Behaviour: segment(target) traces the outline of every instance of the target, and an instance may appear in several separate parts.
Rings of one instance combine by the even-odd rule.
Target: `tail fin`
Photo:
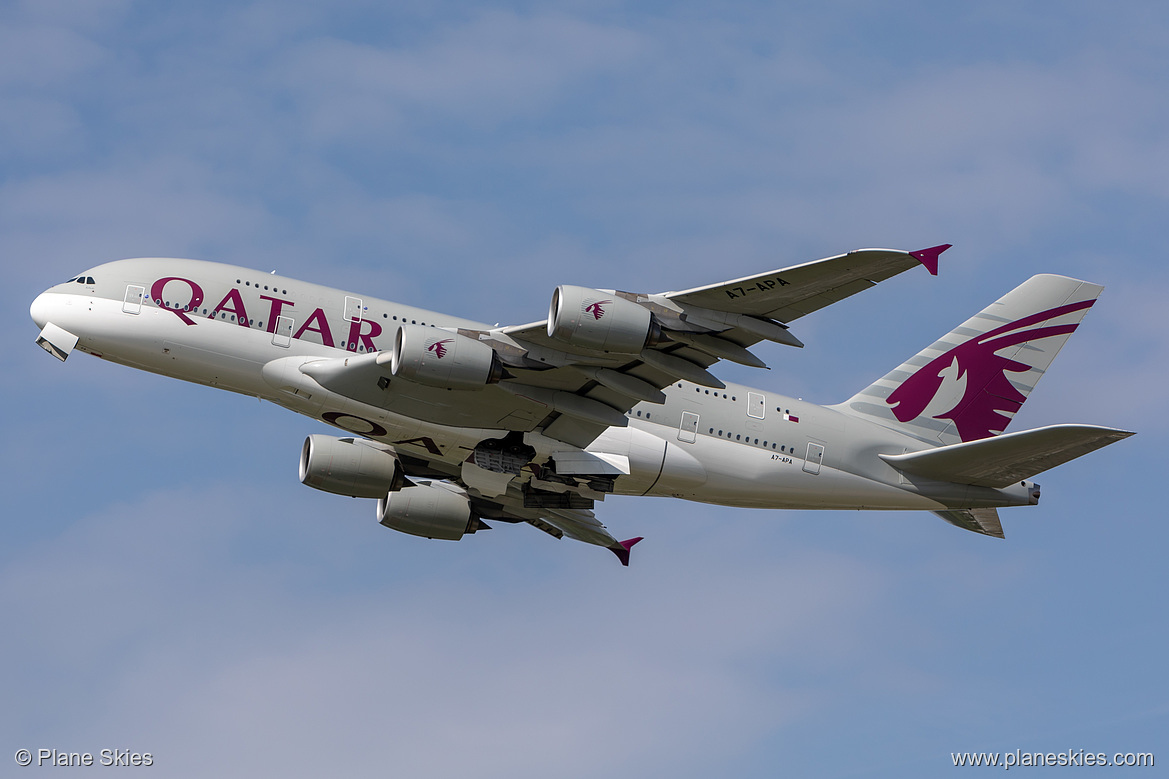
[[[1034,276],[924,350],[836,408],[929,441],[945,445],[982,439],[1003,432],[1104,287],[1067,277],[1046,274]]]

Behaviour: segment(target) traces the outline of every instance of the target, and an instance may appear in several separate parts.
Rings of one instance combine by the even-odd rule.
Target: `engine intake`
[[[473,533],[480,529],[487,529],[473,513],[467,495],[456,487],[445,482],[435,481],[420,481],[417,485],[405,487],[399,491],[390,493],[378,500],[377,516],[381,525],[404,533],[433,539],[458,540],[468,533]]]
[[[445,330],[415,325],[401,325],[397,331],[391,357],[391,374],[424,385],[447,389],[474,390],[500,381],[504,376],[503,366],[495,352],[489,345],[474,339]]]
[[[661,328],[653,319],[649,310],[616,294],[572,285],[560,285],[553,293],[549,311],[547,332],[550,337],[581,348],[626,354],[640,354],[645,347],[654,345],[662,340]]]
[[[322,435],[312,435],[307,437],[302,448],[299,470],[300,482],[315,489],[346,496],[366,498],[379,498],[402,487],[405,482],[405,475],[397,459],[391,454],[353,438],[338,438]]]

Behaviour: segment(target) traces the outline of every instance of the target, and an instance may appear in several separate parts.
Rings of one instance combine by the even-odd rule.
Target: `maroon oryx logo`
[[[1014,414],[1027,398],[1007,378],[1007,372],[1024,373],[1033,366],[996,354],[999,350],[1036,340],[1073,333],[1079,324],[1032,327],[1046,321],[1092,307],[1094,299],[1052,308],[1015,321],[973,338],[941,354],[910,376],[889,395],[886,401],[899,421],[907,423],[922,414],[938,393],[946,376],[956,381],[965,378],[964,396],[954,407],[932,418],[952,420],[963,442],[990,437],[1004,430],[1012,418],[1001,412]]]
[[[592,314],[597,321],[604,316],[605,311],[601,306],[610,304],[612,300],[599,300],[587,304],[584,308],[584,312]]]
[[[450,343],[454,340],[452,339],[446,339],[433,342],[426,347],[427,351],[434,353],[437,359],[441,359],[447,354],[448,348],[444,345]]]

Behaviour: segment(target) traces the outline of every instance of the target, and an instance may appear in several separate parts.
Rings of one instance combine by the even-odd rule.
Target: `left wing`
[[[963,509],[936,511],[932,512],[954,526],[980,534],[1001,539],[1005,537],[997,509],[993,508],[978,508],[974,509]]]
[[[607,548],[614,552],[626,567],[629,563],[629,549],[643,538],[618,541],[595,516],[591,509],[577,508],[530,508],[525,506],[522,490],[510,486],[505,493],[488,498],[478,495],[471,496],[471,505],[478,516],[508,522],[525,522],[558,539],[566,536],[575,540]]]

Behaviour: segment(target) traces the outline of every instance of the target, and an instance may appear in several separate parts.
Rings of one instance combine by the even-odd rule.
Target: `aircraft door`
[[[687,411],[682,413],[678,436],[678,440],[685,443],[694,443],[696,439],[698,423],[700,418],[698,414]]]
[[[344,319],[349,322],[358,322],[362,320],[362,299],[346,296],[344,304]]]
[[[765,397],[762,393],[748,392],[747,416],[761,420],[765,418],[765,411],[766,401]]]
[[[282,316],[278,316],[272,339],[272,344],[282,347],[290,347],[294,324],[294,319],[289,317]]]
[[[140,285],[128,285],[126,291],[122,309],[124,313],[139,315],[145,292],[145,287]]]
[[[819,473],[821,468],[825,451],[824,445],[817,443],[809,442],[805,460],[803,466],[804,471],[814,475]]]

